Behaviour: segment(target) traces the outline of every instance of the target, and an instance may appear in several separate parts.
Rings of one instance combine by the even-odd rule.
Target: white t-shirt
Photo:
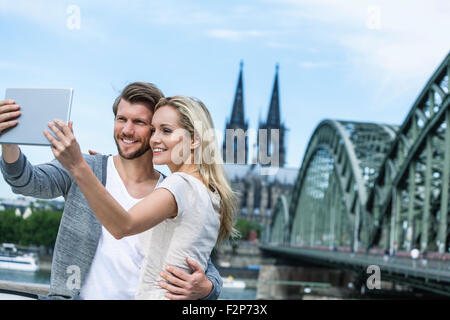
[[[125,300],[134,299],[138,284],[141,266],[144,258],[144,252],[140,238],[144,236],[148,239],[152,229],[138,235],[130,236],[117,240],[102,225],[102,231],[93,261],[80,292],[80,298],[88,300],[98,300],[105,299],[112,300],[116,299]],[[142,199],[137,199],[130,196],[113,162],[113,157],[108,157],[106,188],[111,195],[118,201],[125,210],[129,210],[133,206]],[[161,174],[157,185],[163,181],[163,177]]]
[[[184,173],[176,172],[163,180],[155,189],[164,188],[168,190],[174,195],[178,208],[177,216],[172,219],[167,219],[151,229],[151,246],[146,249],[147,254],[142,265],[136,299],[168,299],[163,295],[168,291],[158,286],[158,280],[166,281],[158,275],[168,265],[172,265],[192,274],[192,271],[186,261],[187,256],[199,263],[204,271],[207,266],[207,262],[212,250],[216,243],[220,224],[220,196],[217,191],[211,192],[199,179]]]

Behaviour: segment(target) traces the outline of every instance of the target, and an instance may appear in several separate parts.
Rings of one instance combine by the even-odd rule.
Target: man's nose
[[[134,126],[132,122],[127,122],[123,128],[122,133],[126,135],[133,135],[134,133]]]

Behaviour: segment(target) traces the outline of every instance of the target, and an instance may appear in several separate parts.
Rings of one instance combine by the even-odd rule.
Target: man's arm
[[[17,145],[2,144],[2,156],[0,160],[0,168],[6,182],[11,186],[14,193],[41,198],[54,198],[65,195],[68,191],[72,183],[72,180],[68,172],[55,160],[49,163],[36,166],[31,165],[27,160],[25,156]],[[0,134],[4,131],[17,125],[21,114],[19,105],[15,104],[13,100],[0,100]]]
[[[47,163],[34,166],[29,162],[24,154],[20,152],[17,161],[8,164],[3,157],[0,160],[0,168],[4,178],[11,188],[14,193],[38,198],[49,199],[55,198],[66,195],[73,181],[69,173],[61,166],[57,160]]]
[[[201,299],[210,300],[217,300],[220,295],[222,289],[223,283],[222,279],[218,271],[214,265],[213,263],[212,265],[211,259],[208,259],[208,265],[206,271],[206,277],[212,282],[213,286],[213,287],[209,295]]]
[[[20,148],[16,145],[12,145],[2,144],[2,156],[3,160],[7,163],[12,163],[16,162],[19,158],[21,152]]]

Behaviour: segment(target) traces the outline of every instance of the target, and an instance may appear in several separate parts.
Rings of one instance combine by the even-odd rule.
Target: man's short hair
[[[157,88],[155,84],[144,82],[134,82],[129,84],[123,89],[121,93],[116,99],[113,105],[113,110],[115,117],[117,114],[118,106],[122,98],[129,103],[145,103],[150,107],[152,112],[154,112],[154,108],[160,99],[164,97],[163,93]]]

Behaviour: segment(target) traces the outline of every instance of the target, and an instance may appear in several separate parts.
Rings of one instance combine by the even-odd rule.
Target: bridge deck
[[[382,273],[386,274],[390,274],[407,278],[407,277],[422,279],[426,281],[432,280],[438,282],[450,284],[450,261],[446,260],[427,259],[425,266],[421,260],[415,260],[405,257],[389,257],[388,259],[379,255],[364,253],[338,252],[329,250],[321,250],[309,248],[281,246],[260,245],[261,250],[279,255],[296,259],[301,259],[337,267],[345,267],[358,270],[366,270],[369,265],[377,265]]]

